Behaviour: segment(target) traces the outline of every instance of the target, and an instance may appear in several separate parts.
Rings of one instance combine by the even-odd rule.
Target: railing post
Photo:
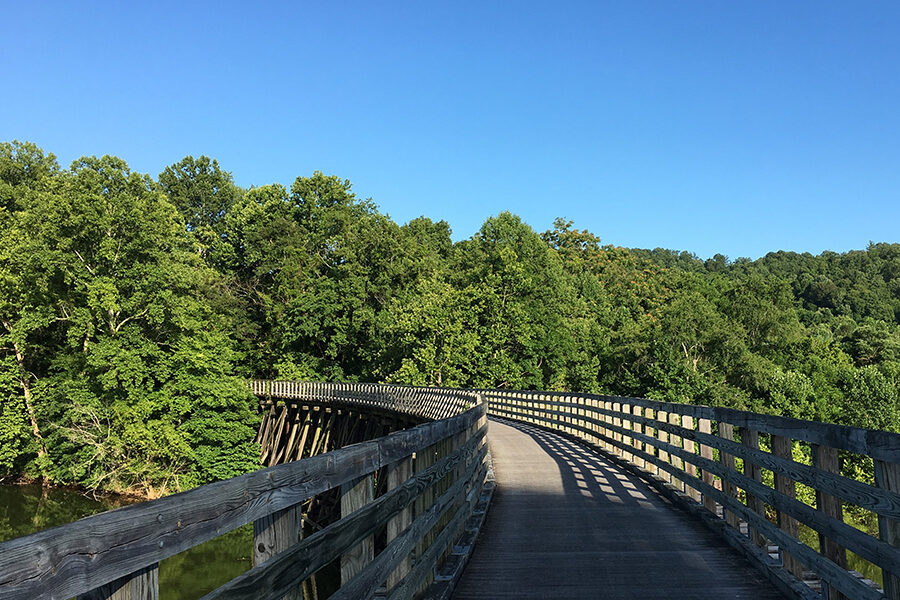
[[[355,482],[341,485],[341,517],[346,516],[362,508],[374,500],[374,479],[372,474],[361,478]],[[366,565],[374,559],[374,540],[371,535],[341,556],[341,583],[345,583],[364,569]]]
[[[621,402],[620,407],[623,416],[630,414],[630,405]],[[626,429],[631,430],[633,426],[633,422],[624,418],[622,420],[622,427]],[[623,451],[623,459],[629,462],[634,462],[634,457],[632,453]],[[633,445],[633,438],[630,436],[623,436],[623,443],[629,446]]]
[[[643,408],[637,405],[632,405],[632,414],[636,416],[643,416],[645,412]],[[642,424],[632,421],[632,427],[633,431],[640,434],[644,433],[644,428]],[[646,450],[646,445],[636,438],[633,438],[634,447],[638,450]],[[641,468],[647,468],[646,461],[642,458],[638,457],[634,457],[634,463]]]
[[[698,418],[698,432],[711,435],[711,419]],[[705,459],[713,461],[713,448],[707,445],[700,444],[700,456]],[[712,513],[716,515],[716,503],[712,498],[704,494],[703,499],[704,507]],[[715,482],[713,474],[707,470],[702,470],[702,481],[709,486],[713,487]]]
[[[759,431],[746,428],[740,428],[741,443],[746,447],[755,450],[759,450]],[[746,476],[758,482],[762,482],[762,476],[761,467],[745,459],[743,469]],[[747,506],[752,510],[765,518],[765,508],[763,500],[745,491],[747,500]],[[757,529],[748,525],[749,529],[749,536],[757,546],[762,547],[766,545],[766,539]]]
[[[900,492],[900,466],[896,463],[889,463],[875,459],[874,464],[876,485],[883,489],[894,492]],[[900,548],[900,522],[878,515],[879,538],[896,548]],[[900,574],[892,573],[883,569],[883,586],[887,600],[900,600]]]
[[[682,437],[675,434],[671,434],[669,443],[676,448],[682,448]],[[684,470],[684,461],[678,457],[673,455],[670,458],[670,462],[674,468],[675,467]],[[677,426],[681,425],[680,415],[677,413],[670,413],[669,418],[669,424]],[[683,492],[685,491],[684,483],[679,479],[673,477],[672,484],[679,490]]]
[[[158,574],[158,564],[154,564],[128,576],[116,580],[89,592],[78,596],[78,600],[158,600],[159,595]]]
[[[657,456],[661,462],[669,463],[670,461],[668,452],[659,446]],[[668,443],[669,440],[668,433],[662,429],[657,427],[657,439],[664,443]],[[668,419],[668,413],[664,411],[656,411],[656,419],[658,423],[667,423]],[[658,469],[658,477],[667,482],[672,482],[672,476],[669,472],[662,469]]]
[[[434,463],[436,448],[432,445],[424,449],[416,454],[413,464],[414,473],[418,474],[424,471]],[[433,503],[434,497],[434,487],[429,487],[421,494],[417,498],[414,503],[415,511],[415,517],[418,517],[427,511]],[[429,530],[416,545],[415,560],[419,560],[422,555],[426,552],[431,545],[433,539],[433,535]],[[430,584],[432,576],[429,576],[426,580],[426,585]],[[512,393],[509,397],[513,397]]]
[[[586,399],[581,395],[575,396],[578,406],[578,420],[577,424],[581,427],[585,427],[586,423],[584,419],[585,415],[585,411]],[[589,435],[586,432],[579,430],[577,434],[580,438],[587,440]]]
[[[813,444],[812,446],[813,466],[823,471],[840,474],[840,463],[837,449]],[[820,533],[819,537],[820,553],[839,566],[845,569],[847,565],[845,548],[824,535]],[[816,489],[816,508],[826,515],[842,521],[843,517],[842,504],[841,500],[831,495]],[[837,589],[829,588],[828,600],[842,600],[846,598]]]
[[[788,459],[793,460],[791,439],[783,436],[771,434],[772,453],[777,456]],[[796,519],[778,510],[777,515],[777,523],[779,528],[795,539],[799,539],[799,525]],[[795,481],[787,476],[775,473],[775,489],[789,498],[795,498]],[[798,578],[803,578],[803,566],[794,556],[781,549],[783,564],[786,569]]]
[[[253,566],[258,566],[277,554],[286,550],[302,539],[301,516],[301,506],[298,504],[267,515],[253,522]],[[301,596],[298,589],[290,594],[284,596],[285,600],[298,600]]]
[[[733,424],[724,422],[718,422],[719,436],[724,439],[734,441],[734,428]],[[735,471],[735,459],[733,455],[724,452],[720,450],[720,463],[724,466],[727,471]],[[723,513],[726,523],[736,529],[740,529],[740,524],[739,517],[734,513],[723,506]],[[737,487],[733,483],[722,477],[722,491],[728,496],[734,498],[738,498]]]
[[[686,490],[689,496],[695,501],[699,503],[701,500],[701,492],[695,487],[688,485]],[[691,455],[696,455],[696,445],[693,440],[683,439],[684,450]],[[686,473],[690,476],[696,478],[697,474],[696,465],[690,462],[684,461],[684,468]],[[683,428],[693,430],[693,417],[689,415],[682,415],[681,420]]]
[[[407,457],[388,467],[387,484],[388,491],[398,487],[412,476],[412,457]],[[412,521],[412,512],[411,507],[406,507],[388,521],[386,539],[388,544],[409,527]],[[410,563],[408,555],[400,563],[387,579],[386,585],[388,592],[407,575],[410,568]]]

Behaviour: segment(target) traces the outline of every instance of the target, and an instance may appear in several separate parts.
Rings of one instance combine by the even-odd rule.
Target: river
[[[248,525],[162,561],[159,570],[161,600],[194,600],[249,569],[251,565],[252,525]],[[103,497],[95,499],[78,492],[64,489],[47,489],[34,485],[0,485],[0,541],[6,540],[77,520],[84,517],[132,503],[134,500]]]

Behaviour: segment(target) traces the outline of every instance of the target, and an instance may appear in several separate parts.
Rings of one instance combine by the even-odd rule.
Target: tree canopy
[[[704,261],[687,252],[617,248],[562,218],[540,234],[509,211],[489,218],[472,238],[453,243],[449,225],[423,217],[398,225],[369,199],[357,198],[348,180],[318,172],[297,178],[290,187],[274,184],[242,190],[213,158],[188,156],[153,177],[132,171],[120,157],[82,157],[65,169],[36,145],[14,141],[0,146],[0,476],[25,476],[98,488],[152,492],[187,488],[259,467],[253,440],[258,412],[244,382],[251,377],[599,392],[714,405],[897,431],[900,366],[900,244],[872,244],[864,250],[813,255],[777,251],[755,261],[717,256]]]

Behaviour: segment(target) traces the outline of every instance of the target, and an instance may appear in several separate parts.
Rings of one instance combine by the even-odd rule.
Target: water
[[[159,570],[161,600],[191,600],[200,597],[251,568],[252,525],[248,525],[162,561]],[[64,489],[44,489],[40,486],[0,485],[0,541],[18,537],[77,520],[84,517],[135,502],[134,500],[105,497],[95,499],[78,492]]]

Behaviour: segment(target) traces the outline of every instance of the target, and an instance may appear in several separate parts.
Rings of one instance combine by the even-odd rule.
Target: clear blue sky
[[[187,154],[214,156],[241,186],[284,183],[317,170],[351,179],[354,189],[401,223],[420,215],[449,221],[457,240],[474,234],[487,216],[513,210],[540,233],[561,215],[617,246],[684,248],[700,255],[757,256],[779,249],[814,252],[864,248],[869,241],[900,241],[900,4],[893,2],[552,2],[190,3],[3,2],[0,23],[0,140],[28,139],[57,154],[64,165],[83,154],[118,154],[136,170],[155,174]]]

